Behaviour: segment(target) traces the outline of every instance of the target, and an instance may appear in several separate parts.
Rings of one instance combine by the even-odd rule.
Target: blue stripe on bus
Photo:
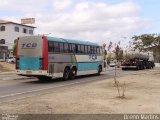
[[[27,58],[29,57],[25,58],[27,57],[21,57],[23,58],[19,58],[19,66],[20,70],[39,70],[41,66],[42,62],[41,64],[39,57],[33,57]]]
[[[97,70],[100,64],[101,66],[102,64],[102,62],[78,62],[77,64],[78,68],[78,71],[84,71],[93,70]]]

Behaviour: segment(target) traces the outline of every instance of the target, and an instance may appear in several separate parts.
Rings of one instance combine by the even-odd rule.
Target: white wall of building
[[[20,25],[11,23],[7,23],[9,24],[0,24],[0,26],[5,26],[5,31],[0,31],[0,40],[3,39],[5,39],[5,45],[7,45],[9,49],[13,49],[12,48],[14,44],[14,40],[18,38],[18,37],[25,36],[30,36],[34,34],[34,28],[27,26]],[[17,32],[15,31],[15,27],[19,27],[19,32]],[[23,33],[23,30],[24,28],[27,29],[27,33]],[[29,30],[33,30],[33,34],[29,34]]]

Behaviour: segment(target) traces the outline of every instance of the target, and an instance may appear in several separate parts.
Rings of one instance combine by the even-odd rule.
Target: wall
[[[32,28],[23,26],[10,23],[11,24],[4,24],[6,27],[6,31],[0,31],[0,39],[5,39],[6,45],[10,48],[8,49],[12,49],[14,42],[14,40],[18,38],[18,37],[25,36],[31,36],[31,34],[29,34],[29,29],[32,29],[34,31],[34,29]],[[28,33],[26,34],[27,33],[23,33],[23,28],[24,28],[28,29]],[[14,28],[15,28],[15,26],[19,27],[19,32],[16,32]],[[34,32],[32,33],[34,34]]]
[[[30,29],[33,30],[33,36],[34,34],[34,28],[25,26],[23,26],[11,23],[7,23],[9,24],[0,24],[0,26],[5,26],[5,31],[0,31],[0,40],[3,39],[5,39],[5,44],[0,45],[0,46],[4,45],[2,46],[8,46],[8,49],[11,50],[13,49],[14,41],[16,39],[19,37],[24,36],[31,36],[31,34],[29,34],[29,32]],[[12,56],[12,54],[10,54],[10,53],[7,49],[7,52],[1,51],[3,50],[0,50],[1,54],[0,55],[0,59],[4,59],[3,60],[8,56]],[[29,31],[26,33],[23,33],[23,28],[25,28]],[[15,29],[16,26],[19,27],[19,32],[16,32]]]

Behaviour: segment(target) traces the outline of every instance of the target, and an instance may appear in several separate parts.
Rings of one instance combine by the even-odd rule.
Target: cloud
[[[11,10],[16,11],[21,11],[24,15],[23,17],[36,17],[37,34],[42,33],[52,33],[53,36],[68,38],[73,39],[88,40],[96,42],[103,44],[104,42],[109,43],[111,40],[116,42],[120,40],[125,36],[128,37],[134,33],[142,29],[144,23],[139,16],[139,12],[140,8],[139,5],[133,2],[125,2],[113,4],[109,4],[105,2],[81,1],[75,2],[75,0],[39,0],[37,5],[37,1],[28,0],[24,2],[25,1],[17,0],[3,0],[3,6],[0,10],[6,10],[6,7],[10,6]],[[22,17],[17,18],[13,17],[13,19],[20,19]],[[12,1],[8,3],[7,1]]]
[[[72,1],[70,0],[56,0],[58,1],[53,1],[53,8],[55,12],[61,12],[67,8],[72,4]]]
[[[45,11],[45,13],[56,12],[61,12],[67,8],[72,4],[72,0],[37,0],[39,1],[33,0],[29,0],[25,1],[21,0],[1,0],[0,9],[1,11],[10,12],[20,12],[26,14],[30,13],[33,14],[42,13],[42,15]]]
[[[44,28],[39,31],[47,30],[46,31],[46,32],[51,33],[56,36],[61,35],[60,37],[65,37],[69,38],[85,40],[89,40],[101,43],[106,42],[108,43],[111,40],[118,42],[117,41],[121,40],[122,36],[128,36],[140,29],[143,25],[143,23],[139,17],[139,7],[137,4],[130,2],[125,2],[117,4],[110,4],[104,3],[98,2],[100,3],[88,2],[82,2],[75,4],[70,12],[51,17],[45,19],[52,19],[45,23],[39,22],[40,28]]]

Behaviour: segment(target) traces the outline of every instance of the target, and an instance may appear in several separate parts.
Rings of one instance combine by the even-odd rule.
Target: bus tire
[[[76,73],[77,75],[77,71],[76,67],[72,67],[70,75],[70,79],[75,79]]]
[[[101,64],[98,68],[98,71],[97,75],[100,75],[102,71],[102,67]]]
[[[71,73],[71,71],[69,67],[66,67],[64,70],[63,76],[63,80],[69,80]]]

